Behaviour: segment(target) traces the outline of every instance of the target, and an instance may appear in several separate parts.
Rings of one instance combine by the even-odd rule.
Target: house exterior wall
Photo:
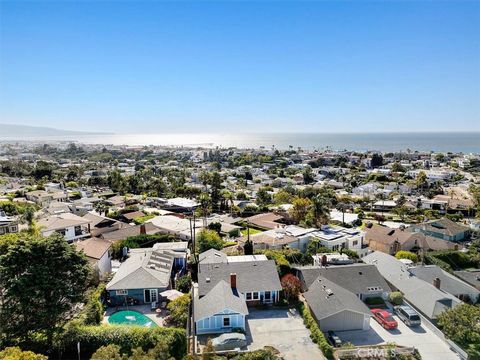
[[[279,298],[279,291],[270,291],[270,300],[265,299],[265,293],[269,291],[267,290],[263,291],[255,292],[258,293],[258,297],[252,295],[251,299],[247,300],[247,296],[246,293],[240,293],[240,294],[246,302],[247,306],[255,306],[261,304],[272,304],[278,302]]]
[[[65,234],[64,236],[68,243],[88,236],[90,235],[88,233],[84,233],[85,230],[83,225],[81,226],[82,230],[82,232],[79,236],[75,235],[75,228],[74,226],[65,228]],[[46,237],[51,235],[60,230],[62,229],[57,229],[59,230],[44,231],[43,230],[42,235]]]
[[[104,255],[98,260],[97,264],[97,268],[100,275],[103,275],[107,273],[111,272],[111,259],[109,251],[106,251]]]
[[[124,305],[126,297],[131,298],[137,299],[139,304],[151,304],[144,301],[144,288],[140,289],[126,289],[128,294],[124,295],[117,295],[117,290],[108,290],[110,297],[111,304],[114,306],[119,305]],[[157,288],[157,302],[160,297],[160,293],[168,289],[169,288]]]
[[[343,311],[321,320],[318,323],[322,331],[337,331],[360,330],[368,330],[370,327],[370,316],[352,311],[345,310]]]
[[[195,322],[196,326],[196,333],[199,334],[222,333],[229,332],[236,328],[240,328],[245,330],[245,315],[233,312],[228,309],[226,309],[222,312],[214,315],[203,319],[200,319]],[[224,318],[229,318],[230,322],[229,326],[224,326]]]

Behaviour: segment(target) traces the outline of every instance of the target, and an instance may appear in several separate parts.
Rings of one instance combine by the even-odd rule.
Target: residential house
[[[159,294],[164,291],[171,288],[172,276],[172,270],[174,262],[174,254],[169,251],[157,250],[149,248],[147,249],[132,249],[127,260],[123,262],[111,281],[107,284],[106,289],[109,295],[109,301],[111,305],[122,305],[128,303],[150,304],[159,300]]]
[[[129,237],[141,235],[149,235],[156,234],[160,233],[159,229],[150,223],[143,224],[134,226],[130,225],[125,226],[119,229],[114,231],[102,233],[98,236],[106,240],[113,242],[127,239]]]
[[[361,300],[374,297],[381,297],[385,300],[391,291],[390,287],[374,265],[362,264],[357,264],[322,267],[318,266],[307,266],[295,268],[297,275],[302,282],[303,289],[309,289],[315,280],[320,276],[338,285],[354,294]]]
[[[435,220],[424,223],[412,225],[408,230],[414,232],[420,232],[426,235],[449,241],[462,241],[468,239],[470,232],[470,228],[457,223],[451,220],[446,218]]]
[[[110,252],[111,242],[100,238],[93,237],[82,241],[78,241],[74,243],[77,250],[79,251],[83,251],[89,262],[96,271],[101,276],[111,272],[111,256]]]
[[[418,232],[411,232],[401,227],[396,229],[384,226],[373,224],[371,228],[366,228],[365,239],[366,243],[371,250],[378,251],[393,255],[402,250],[416,252],[421,249],[425,251],[450,250],[458,250],[460,245],[448,241],[425,235],[424,233]]]
[[[49,216],[39,220],[38,223],[42,236],[49,236],[55,233],[59,233],[64,236],[67,241],[71,242],[85,238],[90,237],[90,222],[89,220],[70,213],[63,213],[55,215]]]
[[[473,270],[455,271],[454,274],[465,282],[476,288],[478,290],[480,290],[480,269],[471,269]]]
[[[221,333],[230,331],[233,329],[240,329],[245,330],[245,319],[249,312],[244,298],[240,296],[236,288],[234,274],[231,274],[232,279],[230,284],[223,280],[219,281],[205,296],[199,299],[195,299],[194,312],[195,325],[196,329],[196,334],[200,335],[202,334]]]
[[[270,230],[275,229],[281,227],[280,221],[284,218],[276,214],[272,213],[262,213],[245,218],[244,221],[248,223],[257,228],[265,230]]]
[[[370,321],[371,313],[368,307],[352,292],[321,276],[318,276],[303,295],[313,316],[316,320],[321,330],[325,332],[330,331],[367,330],[370,328]]]
[[[25,194],[27,200],[34,202],[42,207],[46,207],[52,202],[62,202],[67,201],[68,197],[66,193],[62,191],[48,192],[44,190],[35,190]]]
[[[90,232],[93,237],[97,237],[104,233],[112,232],[121,229],[125,227],[130,227],[122,222],[90,212],[89,212],[82,216],[85,219],[90,221]]]
[[[6,216],[5,212],[1,211],[0,212],[0,236],[5,234],[12,233],[17,233],[19,230],[18,225],[18,221],[16,220],[12,217]]]
[[[427,282],[431,283],[438,288],[456,297],[461,300],[475,304],[479,299],[480,291],[471,285],[463,281],[457,277],[447,272],[435,265],[429,265],[425,266],[420,266],[408,269],[410,272],[417,277]]]
[[[282,289],[274,260],[269,260],[263,255],[229,256],[222,252],[211,249],[199,255],[198,274],[198,286],[195,290],[194,305],[194,319],[197,333],[218,333],[231,331],[235,327],[245,330],[245,318],[248,314],[247,306],[262,304],[272,304],[278,301]],[[211,302],[223,296],[224,300],[218,300],[219,304],[211,304]],[[195,310],[199,305],[200,311]],[[226,316],[230,320],[225,320]]]
[[[404,299],[430,320],[434,320],[445,310],[456,306],[462,302],[454,296],[417,277],[408,271],[408,267],[399,260],[392,256],[382,252],[376,251],[369,254],[363,258],[364,262],[376,266],[378,270],[393,290],[400,291],[404,295]]]
[[[350,249],[356,251],[361,250],[364,240],[364,232],[356,228],[346,228],[338,226],[323,226],[322,228],[307,234],[310,239],[311,240],[315,239],[320,241],[320,246],[329,248],[333,251],[337,251],[341,249]]]

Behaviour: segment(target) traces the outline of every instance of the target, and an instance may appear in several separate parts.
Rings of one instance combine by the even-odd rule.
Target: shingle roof
[[[440,278],[440,289],[445,291],[453,295],[470,294],[476,294],[477,298],[480,293],[480,291],[470,285],[450,274],[446,272],[439,267],[435,265],[430,265],[426,266],[421,266],[410,269],[409,271],[419,278],[427,282],[432,283],[435,278]]]
[[[469,228],[454,222],[452,220],[445,218],[434,220],[429,222],[416,225],[412,225],[408,230],[415,231],[428,231],[445,234],[448,236],[454,236],[457,234],[465,232],[469,230]]]
[[[459,304],[460,300],[448,293],[436,288],[431,284],[420,279],[409,272],[407,266],[393,256],[380,252],[376,251],[364,257],[362,260],[367,263],[375,265],[381,274],[387,281],[404,294],[405,299],[425,315],[431,319],[435,319],[445,308],[450,308]]]
[[[131,236],[140,235],[142,225],[138,225],[136,226],[130,226],[114,231],[106,233],[101,234],[101,237],[107,240],[111,241],[122,240],[126,239]],[[144,225],[147,234],[155,234],[161,231],[151,223],[145,223]]]
[[[369,292],[368,287],[380,287],[383,291],[387,292],[391,291],[390,287],[374,265],[364,264],[353,264],[351,265],[338,265],[325,268],[315,267],[299,267],[297,269],[304,281],[307,288],[309,288],[319,276],[321,276],[355,294],[364,294]]]
[[[199,296],[203,296],[210,292],[218,282],[223,280],[230,284],[230,274],[235,273],[237,276],[237,290],[242,293],[256,291],[262,291],[266,290],[275,291],[280,291],[282,289],[274,260],[241,261],[243,262],[228,261],[228,256],[226,259],[222,257],[221,262],[200,261],[198,269],[198,274]],[[201,253],[200,258],[206,259]],[[210,255],[215,256],[213,252],[210,252]]]
[[[308,291],[304,295],[310,308],[314,314],[316,319],[319,320],[326,318],[342,311],[352,311],[370,316],[371,316],[371,313],[367,306],[353,293],[334,283],[323,277],[319,276],[311,285]]]
[[[454,274],[464,281],[480,290],[480,269],[474,269],[476,270],[456,271],[455,270]]]
[[[276,228],[282,224],[277,223],[278,220],[282,220],[284,218],[281,216],[277,215],[273,213],[261,213],[263,214],[259,214],[249,217],[245,218],[244,221],[248,222],[261,228],[268,229],[272,229]]]
[[[248,315],[248,309],[245,300],[239,297],[238,294],[235,294],[230,285],[226,282],[222,280],[215,285],[208,294],[201,298],[195,298],[194,313],[195,321],[201,320],[201,319],[212,316],[221,312],[226,309],[245,315]]]
[[[76,249],[80,251],[84,251],[85,255],[88,257],[99,260],[107,252],[111,245],[111,242],[105,240],[100,238],[91,238],[83,241],[75,242]]]
[[[107,285],[107,290],[137,289],[150,288],[164,288],[169,287],[171,271],[175,256],[168,251],[157,251],[146,248],[144,252],[137,252],[131,253],[129,258],[123,263],[115,274],[113,278]]]
[[[42,231],[48,231],[55,230],[64,229],[68,227],[83,225],[89,223],[89,220],[83,218],[73,214],[69,213],[64,213],[57,215],[53,215],[38,221],[38,226],[42,227]]]

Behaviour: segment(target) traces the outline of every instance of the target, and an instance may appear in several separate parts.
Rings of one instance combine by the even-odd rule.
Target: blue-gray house
[[[264,255],[229,256],[217,250],[211,249],[199,255],[198,276],[198,287],[195,292],[194,303],[194,320],[197,334],[222,333],[231,331],[236,328],[245,329],[245,319],[248,314],[248,306],[263,304],[272,304],[278,301],[282,289],[275,262],[267,259]]]
[[[169,250],[159,250],[151,249],[136,249],[132,250],[128,259],[122,263],[120,267],[106,287],[110,298],[111,305],[123,305],[127,303],[147,304],[159,301],[159,294],[167,289],[171,288],[172,276],[172,271],[176,254]]]

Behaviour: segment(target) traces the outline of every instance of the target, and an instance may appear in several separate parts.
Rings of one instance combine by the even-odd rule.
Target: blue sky
[[[480,130],[480,2],[443,1],[323,2],[183,2],[131,2],[125,1],[49,2],[0,1],[0,122],[49,126],[68,129],[125,132],[288,132],[455,131]]]

